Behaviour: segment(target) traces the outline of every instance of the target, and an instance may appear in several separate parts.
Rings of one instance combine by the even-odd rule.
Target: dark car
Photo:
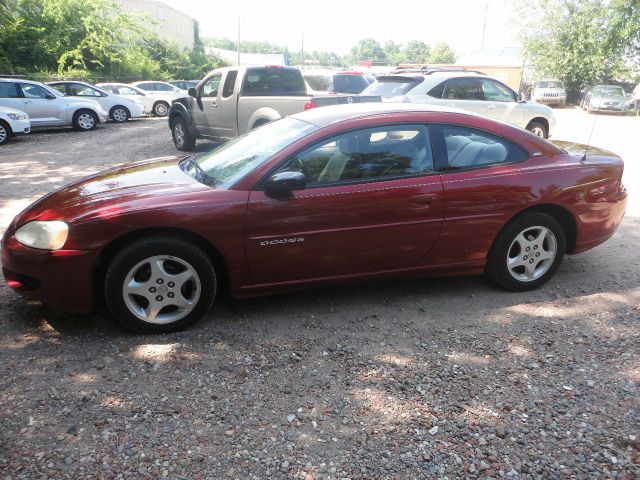
[[[90,312],[102,293],[115,317],[125,326],[138,332],[166,332],[185,328],[207,313],[221,284],[236,298],[336,282],[421,275],[485,274],[507,290],[522,291],[539,287],[554,275],[565,253],[579,253],[599,245],[614,234],[625,212],[626,192],[622,185],[623,161],[613,153],[566,143],[563,149],[518,128],[465,112],[430,106],[367,103],[313,109],[260,127],[205,154],[149,160],[108,170],[75,182],[40,199],[17,216],[6,230],[2,243],[2,266],[9,288],[65,311]]]

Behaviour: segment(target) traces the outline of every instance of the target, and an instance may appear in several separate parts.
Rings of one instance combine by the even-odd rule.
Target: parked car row
[[[596,85],[587,89],[580,103],[580,107],[590,113],[600,111],[604,111],[616,113],[625,114],[632,104],[631,94],[626,94],[622,87],[614,85]]]
[[[38,127],[62,127],[69,126],[81,131],[93,130],[98,124],[111,120],[117,123],[123,123],[130,119],[143,117],[151,113],[157,116],[166,116],[172,101],[188,94],[178,86],[193,85],[195,81],[178,81],[176,86],[166,82],[144,81],[131,84],[105,83],[94,85],[79,81],[56,81],[45,84],[24,79],[0,79],[0,145],[6,143],[12,136],[23,135]]]

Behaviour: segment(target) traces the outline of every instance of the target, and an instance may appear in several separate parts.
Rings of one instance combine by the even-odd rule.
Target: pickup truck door
[[[214,136],[214,130],[213,125],[215,120],[218,103],[219,89],[222,77],[222,73],[217,72],[210,76],[199,89],[197,98],[193,101],[193,109],[192,114],[193,122],[198,134],[206,136]]]
[[[235,69],[224,72],[218,95],[216,106],[213,110],[211,128],[215,137],[225,141],[234,138],[239,134],[237,120],[237,100],[238,96],[236,87],[238,75],[238,70]]]

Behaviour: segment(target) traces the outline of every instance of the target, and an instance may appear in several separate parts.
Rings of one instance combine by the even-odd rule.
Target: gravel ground
[[[385,478],[638,478],[640,470],[640,250],[640,217],[629,214],[614,239],[592,251],[566,259],[555,278],[538,291],[507,294],[478,276],[361,284],[235,302],[220,298],[207,318],[187,332],[161,336],[140,336],[124,332],[103,309],[88,317],[62,315],[21,299],[0,284],[0,478],[293,478],[300,479]],[[0,150],[0,221],[3,228],[26,203],[71,179],[117,163],[174,153],[165,120],[145,120],[122,125],[108,125],[88,134],[63,131],[40,132],[7,145]],[[640,190],[636,171],[640,158],[628,139],[637,134],[640,119],[601,116],[597,129],[614,132],[593,143],[630,155],[625,181],[632,192]],[[558,138],[582,140],[584,128],[569,128],[591,120],[582,111],[559,110]],[[629,212],[639,211],[633,196]]]

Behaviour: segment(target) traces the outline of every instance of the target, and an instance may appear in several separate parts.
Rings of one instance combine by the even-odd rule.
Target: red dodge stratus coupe
[[[580,253],[612,237],[625,212],[626,193],[621,181],[624,161],[610,152],[566,144],[563,149],[517,128],[468,113],[426,106],[389,104],[362,104],[315,109],[276,121],[205,153],[193,156],[160,158],[111,169],[73,183],[40,199],[15,218],[2,239],[2,265],[7,284],[19,293],[64,311],[89,312],[102,293],[113,315],[127,328],[141,332],[167,332],[184,328],[206,314],[213,302],[218,285],[224,282],[236,298],[343,280],[414,275],[485,274],[508,290],[536,289],[554,275],[565,253]]]

